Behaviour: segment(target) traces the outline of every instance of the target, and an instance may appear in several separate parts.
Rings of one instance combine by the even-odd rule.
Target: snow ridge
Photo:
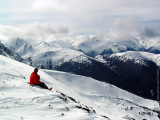
[[[112,54],[111,57],[117,57],[115,56],[119,57],[120,60],[125,61],[130,60],[134,60],[136,64],[137,63],[142,63],[143,65],[143,60],[150,60],[154,62],[159,66],[160,66],[160,54],[156,54],[145,52],[140,52],[132,51],[129,51],[120,53]]]

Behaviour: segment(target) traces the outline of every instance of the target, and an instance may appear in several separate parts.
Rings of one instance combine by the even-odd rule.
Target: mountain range
[[[28,41],[20,38],[16,38],[8,42],[4,43],[9,49],[15,53],[17,53],[23,58],[23,62],[28,64],[32,66],[50,70],[57,70],[76,74],[91,77],[97,80],[109,83],[115,85],[120,88],[145,98],[157,100],[157,71],[159,71],[160,57],[159,53],[160,49],[160,39],[156,38],[150,39],[142,37],[139,37],[136,39],[128,41],[116,41],[102,40],[94,36],[86,37],[78,43],[70,42],[69,40],[67,45],[65,41],[49,41],[51,42],[44,41],[38,42],[40,41]]]

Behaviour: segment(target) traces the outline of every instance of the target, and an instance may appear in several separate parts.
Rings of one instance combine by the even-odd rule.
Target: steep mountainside
[[[0,55],[3,55],[16,60],[21,61],[23,60],[19,55],[11,50],[5,46],[0,42]]]
[[[115,55],[106,55],[97,57],[98,60],[87,58],[90,62],[79,62],[77,61],[82,58],[78,57],[76,60],[71,60],[64,63],[60,66],[56,67],[57,70],[74,73],[80,75],[88,76],[101,81],[106,81],[104,82],[110,83],[119,87],[126,90],[143,97],[156,100],[157,98],[157,72],[159,68],[158,67],[156,63],[151,60],[147,59],[141,59],[137,57],[139,56],[134,56],[134,59],[130,59],[124,58],[122,61],[123,56],[119,56]],[[80,56],[83,58],[85,56]]]

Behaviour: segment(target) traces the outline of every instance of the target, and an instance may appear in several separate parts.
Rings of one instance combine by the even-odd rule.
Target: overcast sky
[[[72,32],[79,34],[90,34],[90,33],[94,34],[98,32],[105,33],[109,31],[114,31],[113,35],[114,34],[118,34],[120,30],[126,32],[126,31],[133,32],[140,29],[147,29],[148,31],[154,29],[154,31],[159,30],[160,26],[160,0],[0,0],[0,26],[1,34],[7,32],[1,29],[11,29],[9,28],[15,29],[24,28],[29,31],[37,30],[41,33],[46,32],[55,34],[56,33],[60,33],[64,34]],[[38,29],[43,29],[41,31]]]

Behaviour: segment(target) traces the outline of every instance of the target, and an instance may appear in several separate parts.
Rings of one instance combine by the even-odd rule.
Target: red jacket
[[[41,77],[37,74],[36,74],[33,72],[30,77],[30,85],[36,84],[40,84],[41,83],[40,78]]]

